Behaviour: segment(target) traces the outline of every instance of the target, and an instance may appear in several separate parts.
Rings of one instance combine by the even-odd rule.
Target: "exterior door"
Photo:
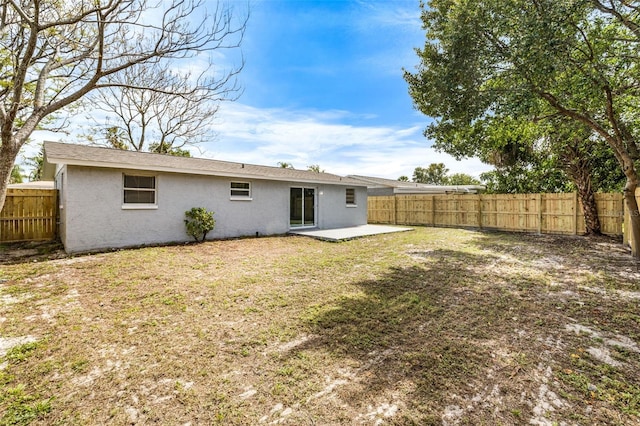
[[[311,227],[315,226],[315,188],[292,187],[290,190],[290,227]]]

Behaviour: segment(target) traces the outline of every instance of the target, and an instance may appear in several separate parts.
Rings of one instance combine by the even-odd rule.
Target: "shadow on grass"
[[[424,259],[423,264],[402,268],[393,268],[378,279],[358,282],[361,293],[341,296],[332,302],[309,306],[303,319],[314,337],[295,350],[328,350],[336,360],[348,358],[357,362],[360,380],[342,396],[353,404],[370,405],[373,396],[381,396],[402,388],[407,396],[404,402],[409,408],[410,417],[395,419],[401,423],[442,424],[443,408],[451,403],[453,395],[477,395],[479,383],[484,383],[493,362],[493,341],[506,341],[506,352],[520,338],[515,331],[518,327],[535,327],[541,324],[538,314],[524,315],[530,289],[542,283],[522,279],[506,284],[510,280],[487,273],[487,266],[497,259],[491,255],[478,255],[449,250],[433,250],[420,252],[408,252],[410,256]],[[508,410],[501,419],[518,423],[518,419]]]

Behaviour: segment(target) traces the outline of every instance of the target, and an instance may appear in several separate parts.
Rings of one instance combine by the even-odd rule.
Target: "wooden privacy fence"
[[[33,241],[55,240],[57,229],[56,225],[57,219],[57,191],[53,189],[8,189],[5,203],[0,215],[0,242]]]
[[[368,197],[368,222],[373,223],[451,227],[469,227],[520,232],[532,232],[554,234],[585,234],[585,226],[581,203],[576,193],[546,193],[541,194],[481,194],[411,195],[379,196]],[[603,234],[619,236],[623,235],[623,194],[597,193],[596,201]]]

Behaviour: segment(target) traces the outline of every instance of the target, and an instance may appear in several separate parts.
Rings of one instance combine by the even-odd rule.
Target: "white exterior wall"
[[[346,207],[345,186],[301,184],[263,180],[236,179],[219,177],[166,173],[151,173],[129,170],[67,166],[58,171],[56,182],[61,192],[60,233],[66,252],[79,252],[104,249],[187,241],[193,239],[185,233],[184,212],[194,207],[203,207],[214,212],[215,228],[207,235],[207,239],[213,239],[246,236],[283,234],[289,231],[289,192],[292,185],[316,188],[316,223],[320,229],[362,225],[367,223],[366,187],[355,187],[357,207]],[[157,209],[123,209],[123,173],[138,175],[156,175]],[[230,181],[251,182],[251,200],[230,200]]]

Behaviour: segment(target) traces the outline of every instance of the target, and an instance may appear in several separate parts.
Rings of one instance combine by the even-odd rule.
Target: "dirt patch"
[[[0,243],[0,264],[12,264],[57,259],[64,258],[68,256],[64,251],[62,244],[57,241],[46,241],[42,242],[27,242],[5,243]]]
[[[454,425],[477,424],[640,424],[640,315],[638,311],[640,267],[624,247],[611,240],[488,233],[448,229],[416,228],[415,232],[372,237],[336,244],[296,237],[217,241],[196,245],[145,248],[71,258],[5,265],[0,273],[0,347],[6,347],[0,377],[6,385],[0,398],[0,413],[7,424],[30,412],[31,424],[207,424],[374,425],[395,424]]]

